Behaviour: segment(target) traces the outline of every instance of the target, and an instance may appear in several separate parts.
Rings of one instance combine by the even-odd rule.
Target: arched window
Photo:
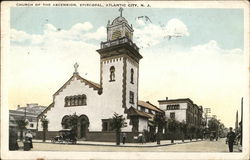
[[[73,97],[70,97],[70,106],[73,106],[74,105],[74,101]]]
[[[132,67],[131,70],[131,81],[130,81],[133,85],[134,83],[134,71]]]
[[[110,81],[115,81],[115,68],[116,67],[112,66],[110,68]]]
[[[69,98],[67,97],[65,97],[65,106],[69,106],[69,102],[68,104],[69,101]]]
[[[82,95],[82,105],[87,105],[87,99],[86,95]]]
[[[74,105],[76,105],[77,107],[78,103],[78,99],[75,95],[74,98]]]
[[[82,105],[83,104],[83,100],[81,95],[80,97],[79,95],[78,100],[79,105]]]
[[[78,106],[87,105],[87,98],[85,94],[81,95],[79,95],[69,96],[65,97],[65,107]]]

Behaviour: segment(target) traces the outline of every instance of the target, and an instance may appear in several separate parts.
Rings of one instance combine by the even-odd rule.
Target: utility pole
[[[242,146],[243,130],[243,96],[241,99],[241,126],[240,124],[241,134],[240,145]]]
[[[211,108],[204,108],[205,113],[206,127],[207,129],[208,125],[207,118],[208,118],[208,114],[211,113]]]
[[[24,122],[26,119],[26,106],[25,108],[24,117]]]

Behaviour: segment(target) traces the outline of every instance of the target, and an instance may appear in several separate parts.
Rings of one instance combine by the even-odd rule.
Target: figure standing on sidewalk
[[[235,136],[235,134],[232,130],[232,126],[231,128],[230,126],[229,131],[227,135],[228,144],[229,148],[229,152],[233,152],[233,148]]]
[[[28,140],[30,143],[30,148],[33,148],[32,139],[33,137],[30,130],[29,129],[25,136]]]
[[[126,133],[123,133],[122,136],[122,140],[123,144],[125,144],[126,138]]]

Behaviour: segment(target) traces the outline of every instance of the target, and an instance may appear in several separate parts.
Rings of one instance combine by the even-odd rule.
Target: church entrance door
[[[85,115],[81,115],[78,120],[78,130],[77,137],[80,139],[86,139],[86,135],[88,131],[89,123],[88,117]]]

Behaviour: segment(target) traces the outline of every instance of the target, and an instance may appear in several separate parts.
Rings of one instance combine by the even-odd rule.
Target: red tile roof
[[[138,101],[138,105],[152,110],[155,111],[159,112],[163,112],[163,111],[154,105],[149,102],[145,102],[140,100]]]
[[[138,116],[142,117],[151,118],[149,115],[143,112],[138,110],[133,107],[130,107],[127,111],[128,115],[131,116]]]

